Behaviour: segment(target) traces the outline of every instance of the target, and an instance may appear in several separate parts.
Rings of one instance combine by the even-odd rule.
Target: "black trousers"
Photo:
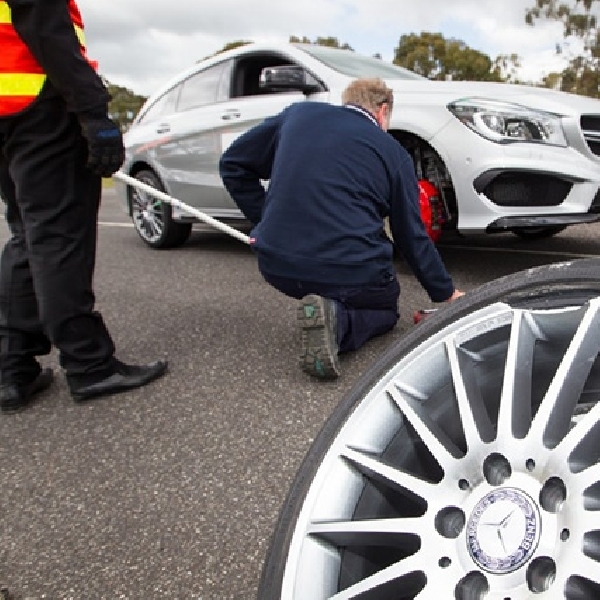
[[[58,348],[60,361],[67,375],[84,375],[110,369],[114,352],[114,344],[100,314],[94,310],[95,298],[92,285],[96,253],[97,221],[101,192],[101,179],[86,168],[87,148],[75,116],[68,113],[62,99],[53,98],[38,101],[23,114],[0,120],[0,194],[6,205],[6,219],[11,235],[2,252],[0,260],[0,382],[5,383],[27,383],[41,371],[36,356],[48,354],[52,344]]]

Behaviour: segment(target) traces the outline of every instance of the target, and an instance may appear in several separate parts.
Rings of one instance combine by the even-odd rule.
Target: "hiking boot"
[[[335,301],[312,294],[303,298],[300,302],[297,315],[301,333],[301,343],[300,364],[303,371],[319,379],[334,379],[340,376],[340,370],[338,356],[337,327],[337,307]]]

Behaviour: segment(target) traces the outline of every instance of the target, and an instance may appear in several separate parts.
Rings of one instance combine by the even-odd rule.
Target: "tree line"
[[[444,37],[443,33],[430,32],[412,33],[400,36],[398,45],[394,50],[394,64],[404,67],[430,79],[445,80],[491,81],[542,86],[600,99],[600,32],[595,11],[600,0],[533,0],[533,6],[525,11],[525,22],[532,27],[541,22],[557,21],[563,24],[563,39],[556,43],[556,52],[566,57],[566,66],[561,72],[549,73],[539,83],[519,80],[520,57],[516,54],[500,55],[494,58],[469,46],[461,40]],[[112,96],[109,109],[112,116],[125,131],[147,98],[130,90],[112,83],[105,81]],[[307,43],[352,50],[348,43],[339,41],[336,37],[318,37],[312,40],[305,36],[299,37],[292,35],[288,40],[293,43]],[[238,40],[226,44],[216,54],[249,43],[245,40]]]

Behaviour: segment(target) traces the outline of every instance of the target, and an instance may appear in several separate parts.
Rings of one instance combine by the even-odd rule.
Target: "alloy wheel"
[[[600,299],[593,299],[580,306],[544,309],[515,308],[501,302],[476,310],[436,331],[380,375],[341,426],[310,481],[289,538],[279,597],[287,599],[393,599],[520,600],[531,598],[582,600],[600,597],[600,407],[596,405],[600,392]]]

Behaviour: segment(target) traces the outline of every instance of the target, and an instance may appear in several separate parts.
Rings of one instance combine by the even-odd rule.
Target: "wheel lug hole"
[[[438,563],[441,568],[447,568],[451,565],[452,561],[449,557],[444,556],[439,559]]]
[[[567,493],[566,487],[563,481],[559,477],[554,477],[547,480],[544,484],[540,492],[539,502],[541,507],[548,512],[554,514],[559,512],[563,505],[566,499]]]
[[[455,589],[454,598],[457,600],[484,600],[490,589],[489,584],[485,576],[479,572],[475,571],[469,573],[459,581]]]
[[[569,529],[566,528],[561,531],[560,536],[561,541],[566,542],[570,537],[570,533]]]
[[[542,593],[549,590],[556,577],[556,563],[549,557],[539,557],[532,561],[527,570],[527,574],[526,578],[529,589],[534,593]]]
[[[454,539],[458,537],[464,529],[466,522],[466,518],[465,514],[460,508],[454,507],[447,507],[438,512],[435,518],[435,526],[438,533],[443,537],[447,539]]]
[[[465,479],[460,479],[458,483],[459,488],[464,491],[470,489],[470,483]]]
[[[512,469],[508,460],[503,455],[496,453],[494,453],[485,458],[483,465],[483,473],[486,480],[491,486],[499,486],[504,484],[512,475]]]
[[[536,464],[534,460],[532,459],[528,459],[526,462],[526,468],[529,472],[533,472],[535,470]]]

